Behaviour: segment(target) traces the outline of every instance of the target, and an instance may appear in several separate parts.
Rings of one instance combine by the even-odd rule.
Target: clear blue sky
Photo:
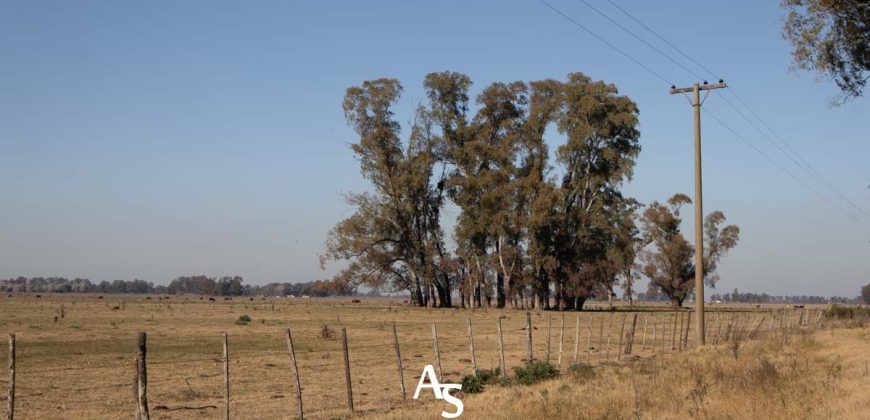
[[[668,86],[536,1],[383,1],[287,2],[170,1],[150,2],[26,0],[0,3],[0,277],[52,275],[93,279],[139,278],[161,284],[184,274],[240,274],[250,283],[311,280],[332,275],[339,266],[320,271],[317,259],[329,228],[350,212],[340,193],[366,189],[347,144],[355,141],[340,108],[345,88],[368,79],[393,76],[404,84],[406,92],[396,111],[405,122],[414,103],[423,99],[420,83],[427,71],[455,70],[469,74],[478,90],[490,82],[560,78],[575,70],[615,84],[639,104],[643,148],[629,192],[643,202],[665,199],[675,192],[692,193],[692,113],[685,98],[668,95]],[[726,79],[783,138],[856,205],[870,209],[870,141],[867,134],[870,112],[866,98],[832,109],[827,101],[837,93],[829,82],[816,83],[814,75],[789,73],[789,46],[780,36],[782,12],[775,1],[661,2],[618,0],[619,4]],[[870,282],[870,217],[855,223],[812,194],[712,120],[704,116],[705,210],[719,209],[742,228],[740,245],[722,262],[720,291],[740,290],[792,294],[858,295],[860,286]],[[677,84],[688,85],[697,80],[574,0],[551,0],[553,4]],[[835,197],[787,160],[714,94],[704,106],[823,195]],[[657,41],[603,0],[588,0],[652,41]]]

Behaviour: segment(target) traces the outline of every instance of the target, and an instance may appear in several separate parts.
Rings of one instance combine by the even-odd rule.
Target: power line
[[[749,119],[721,94],[719,96],[757,131],[797,166],[841,199],[866,216],[870,217],[870,213],[857,205],[826,179],[793,148],[741,97],[732,85],[730,91],[741,104],[754,115],[756,119],[770,131],[788,151],[779,146],[772,138]],[[672,43],[612,0],[606,0],[613,6],[619,10],[654,36],[666,44],[706,72],[716,77],[716,73],[711,70]],[[674,59],[649,43],[607,15],[590,5],[584,0],[579,0],[598,13],[669,60],[675,63]],[[681,64],[677,63],[682,68],[700,79],[704,78]]]
[[[755,117],[771,133],[799,160],[803,163],[804,169],[813,177],[823,185],[853,207],[866,216],[870,217],[870,214],[841,193],[835,186],[826,179],[808,162],[796,151],[791,147],[787,141],[783,138],[752,108],[738,94],[734,89],[732,93]],[[796,165],[801,166],[796,163]]]
[[[784,172],[806,189],[811,192],[854,221],[861,222],[863,221],[846,211],[808,185],[757,147],[711,112],[705,109],[704,111],[739,139],[748,145],[772,164]],[[543,4],[573,24],[594,37],[609,47],[659,79],[671,84],[666,78],[627,53],[544,0],[538,0]],[[696,77],[699,75],[640,37],[584,0],[578,0],[643,43]],[[708,73],[715,76],[715,73],[707,68],[643,23],[611,0],[607,1],[655,36]],[[792,148],[743,100],[733,90],[729,89],[747,109],[751,112],[793,152],[801,161],[807,162]],[[834,190],[843,199],[863,213],[867,214],[864,210],[857,206],[840,193],[816,171],[812,169],[818,176],[823,184]],[[762,131],[734,106],[729,101],[724,100],[757,130],[767,137],[766,134]],[[799,167],[803,168],[774,142],[773,144]]]
[[[543,4],[576,26],[580,28],[617,52],[624,56],[656,77],[669,85],[674,84],[661,75],[645,65],[627,53],[578,22],[563,12],[550,4],[544,0],[539,0],[539,2]]]
[[[585,0],[577,0],[579,1],[600,15],[632,36],[636,39],[666,58],[689,73],[700,79],[705,79],[702,76],[690,69],[644,39],[609,16],[593,6]]]
[[[660,40],[685,57],[700,68],[712,75],[716,76],[716,78],[722,78],[715,75],[717,74],[712,71],[694,59],[682,50],[670,42],[648,26],[611,0],[606,0],[612,5],[630,18],[648,31]],[[703,79],[703,76],[698,78]],[[693,74],[697,76],[693,71]]]
[[[859,223],[863,221],[859,219],[852,214],[846,211],[805,183],[795,175],[777,162],[747,139],[739,134],[732,128],[722,120],[710,111],[703,109],[707,114],[735,136],[765,158],[772,164],[788,175],[806,189],[811,192],[848,217],[853,220]]]
[[[869,216],[865,211],[839,192],[835,187],[828,182],[808,165],[802,165],[798,160],[804,161],[802,157],[791,149],[785,141],[781,143],[792,151],[791,155],[778,143],[769,135],[758,127],[755,123],[744,114],[724,96],[719,93],[719,97],[742,118],[745,120],[769,142],[789,159],[796,166],[808,174],[831,192],[840,196],[840,198],[862,213]],[[745,107],[751,111],[748,106]]]

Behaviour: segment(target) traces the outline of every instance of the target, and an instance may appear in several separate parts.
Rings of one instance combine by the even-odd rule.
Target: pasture
[[[3,296],[0,301],[0,333],[17,335],[16,418],[116,418],[133,416],[137,405],[132,390],[137,331],[148,332],[148,397],[152,418],[221,418],[224,406],[223,333],[229,334],[231,418],[294,418],[296,411],[296,393],[284,332],[292,331],[306,418],[349,418],[341,330],[347,331],[355,415],[375,417],[411,415],[430,411],[436,417],[442,408],[430,397],[416,401],[410,400],[424,365],[436,363],[432,323],[436,324],[441,367],[445,382],[457,382],[472,372],[467,326],[471,319],[478,369],[499,368],[498,318],[501,322],[506,370],[523,365],[527,358],[526,311],[485,309],[472,310],[413,308],[396,299],[318,299],[238,298],[211,302],[196,296],[163,296],[27,295]],[[611,312],[594,303],[590,312],[531,311],[533,358],[546,359],[565,370],[574,362],[613,369],[650,360],[678,360],[683,342],[692,350],[694,331],[685,312],[677,313],[664,306],[651,305]],[[821,315],[823,307],[791,308],[748,305],[712,308],[708,316],[708,342],[723,344],[728,338],[757,336],[769,331],[796,330],[813,331],[831,326]],[[407,400],[402,399],[391,323],[395,322],[400,346]],[[620,355],[627,345],[623,340],[637,314],[631,354]],[[489,390],[467,401],[503,392],[523,392],[520,387]],[[5,399],[7,383],[4,370],[0,387]],[[0,352],[0,366],[6,366],[8,354]],[[246,314],[251,322],[238,321]],[[465,405],[473,413],[471,401]]]

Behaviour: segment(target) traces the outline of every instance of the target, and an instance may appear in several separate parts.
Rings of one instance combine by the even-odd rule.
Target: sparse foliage
[[[794,68],[815,71],[832,79],[840,89],[843,96],[842,100],[862,96],[866,84],[870,76],[870,4],[865,0],[781,0],[782,6],[787,9],[788,13],[784,21],[783,36],[793,45]]]
[[[650,287],[657,289],[669,297],[674,307],[679,307],[694,288],[695,267],[694,260],[694,246],[686,240],[681,231],[682,219],[679,212],[683,205],[691,204],[691,199],[683,194],[675,194],[665,205],[657,202],[652,203],[643,213],[642,221],[645,241],[651,248],[641,251],[642,271],[650,280]],[[717,269],[718,263],[725,254],[736,245],[739,239],[739,229],[736,225],[720,226],[725,220],[724,213],[715,210],[704,219],[704,247],[703,272],[705,284],[713,287],[718,280]]]

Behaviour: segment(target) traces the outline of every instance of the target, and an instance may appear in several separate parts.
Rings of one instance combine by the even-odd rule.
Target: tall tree
[[[870,305],[870,284],[863,286],[861,290],[861,295],[864,303],[868,305]]]
[[[832,79],[840,89],[843,95],[842,101],[862,96],[864,88],[870,76],[870,3],[865,0],[782,0],[781,5],[789,11],[784,22],[783,35],[793,46],[793,66],[799,69],[816,71]]]
[[[445,306],[450,304],[449,282],[439,281],[439,262],[435,252],[442,249],[439,213],[441,204],[439,187],[433,184],[433,168],[436,161],[432,145],[428,140],[428,120],[424,114],[413,129],[409,141],[404,145],[400,138],[400,125],[394,120],[391,108],[399,98],[403,88],[397,81],[390,78],[363,82],[362,86],[348,88],[343,105],[347,120],[359,136],[359,141],[351,146],[360,161],[362,176],[372,183],[373,191],[369,193],[348,194],[347,202],[356,208],[356,213],[341,222],[330,232],[327,242],[327,256],[335,260],[349,260],[350,264],[338,277],[352,286],[363,284],[378,289],[409,291],[415,304],[422,306],[433,306],[438,295],[438,305]]]
[[[680,307],[693,290],[695,273],[694,256],[694,246],[683,237],[680,226],[682,222],[680,210],[683,205],[691,204],[691,199],[683,194],[676,194],[664,205],[654,201],[645,211],[641,219],[645,241],[652,247],[641,252],[642,271],[650,281],[650,288],[658,290],[667,296],[674,307]],[[720,226],[725,220],[724,213],[715,210],[704,219],[704,252],[702,271],[706,285],[714,288],[719,278],[717,272],[718,263],[739,241],[739,229],[736,225]]]
[[[567,142],[556,150],[556,159],[563,173],[558,191],[559,201],[555,233],[555,266],[552,273],[555,283],[556,298],[560,309],[580,309],[597,287],[596,281],[601,278],[598,263],[605,259],[608,233],[611,229],[611,216],[625,202],[620,190],[623,183],[631,178],[636,157],[640,153],[637,105],[627,97],[619,94],[615,86],[600,81],[594,82],[582,73],[572,73],[562,87],[563,109],[557,121],[557,129],[567,136]]]

